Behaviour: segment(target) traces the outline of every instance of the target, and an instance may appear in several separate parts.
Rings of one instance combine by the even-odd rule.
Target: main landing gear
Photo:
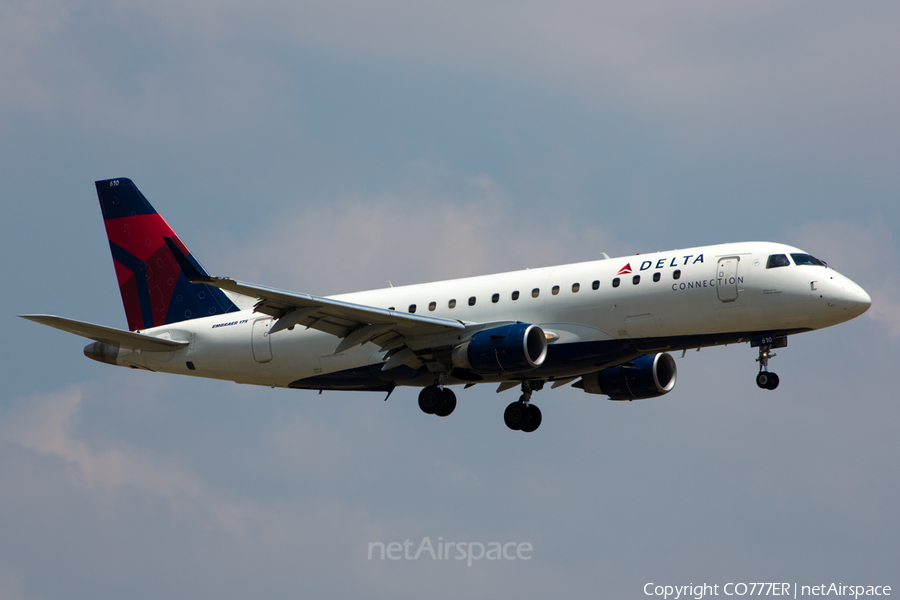
[[[504,414],[504,420],[509,429],[527,432],[532,432],[538,429],[542,421],[542,414],[538,407],[530,403],[530,399],[533,392],[541,389],[543,381],[532,382],[526,381],[522,383],[522,394],[519,400],[508,405]],[[450,415],[456,407],[457,402],[455,394],[448,388],[441,386],[439,382],[421,389],[418,398],[418,403],[421,410],[425,413],[445,417]]]
[[[518,430],[526,432],[533,432],[539,427],[542,421],[542,417],[541,412],[538,407],[530,403],[530,399],[533,391],[540,389],[541,385],[539,382],[534,388],[532,383],[525,381],[522,384],[522,395],[519,400],[508,405],[504,413],[504,420],[506,425],[513,430]]]
[[[779,378],[777,374],[768,371],[768,360],[776,356],[775,352],[771,352],[771,345],[759,345],[759,356],[756,360],[759,364],[760,371],[756,377],[756,384],[762,389],[772,390],[776,389],[779,384]]]
[[[431,385],[421,390],[418,399],[418,403],[421,410],[427,414],[434,414],[441,417],[449,416],[456,409],[457,401],[454,392],[448,388],[443,388],[436,385]]]

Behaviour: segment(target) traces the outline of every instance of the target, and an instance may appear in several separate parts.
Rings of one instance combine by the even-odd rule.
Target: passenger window
[[[786,255],[782,254],[777,254],[773,255],[769,255],[766,266],[767,269],[781,267],[789,266],[790,263]]]
[[[572,286],[572,291],[573,293],[577,293],[580,289],[580,284],[578,283],[574,283]]]
[[[661,277],[661,273],[659,272],[655,272],[653,275],[653,281],[655,282],[659,282]]]
[[[468,305],[470,306],[474,306],[476,303],[476,298],[477,297],[473,296],[468,299]]]
[[[409,312],[411,313],[415,313],[416,311],[416,304],[412,304],[410,305],[409,306]]]
[[[448,307],[451,309],[455,308],[456,304],[456,300],[455,299],[451,299],[448,303]]]
[[[433,311],[436,310],[436,303],[437,302],[433,301],[429,303],[428,309],[429,311]]]
[[[539,288],[534,288],[531,294],[533,298],[538,298],[540,293],[540,292]]]
[[[498,293],[494,293],[492,296],[492,303],[498,303],[500,298],[500,294]]]
[[[617,277],[612,280],[612,287],[616,288],[619,287],[620,283],[620,278]]]
[[[641,276],[639,275],[634,275],[632,279],[633,280],[633,284],[636,285],[640,283]]]
[[[594,290],[598,290],[600,286],[600,281],[598,280],[596,280],[592,282],[592,289]]]
[[[676,269],[673,273],[673,279],[677,280],[680,279],[681,274],[681,270],[680,269]]]
[[[519,291],[513,291],[511,295],[511,299],[514,301],[518,300],[519,296]]]
[[[556,286],[553,286],[551,291],[552,295],[558,295],[560,288],[558,285],[554,285]]]

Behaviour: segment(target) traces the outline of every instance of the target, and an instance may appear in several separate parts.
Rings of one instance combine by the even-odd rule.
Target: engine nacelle
[[[117,359],[120,347],[100,342],[95,342],[84,347],[84,355],[87,357],[97,361],[113,365],[118,365]]]
[[[480,374],[515,373],[528,371],[538,367],[543,363],[547,355],[547,341],[543,330],[538,326],[525,323],[517,323],[493,328],[476,333],[470,339],[454,348],[452,352],[452,363],[456,367]]]
[[[674,359],[668,353],[660,353],[653,355],[645,355],[627,363],[584,376],[583,381],[583,389],[588,393],[608,395],[610,400],[628,400],[658,397],[671,391],[676,383],[677,371]]]

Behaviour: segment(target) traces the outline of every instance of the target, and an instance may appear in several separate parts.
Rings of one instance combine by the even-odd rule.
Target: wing
[[[184,272],[193,283],[201,283],[255,299],[254,312],[268,314],[277,320],[269,330],[270,335],[298,325],[322,331],[340,338],[333,353],[337,354],[361,344],[374,343],[387,353],[383,370],[388,370],[401,365],[419,366],[423,363],[434,362],[435,351],[444,352],[449,358],[449,347],[479,330],[499,323],[465,323],[455,320],[390,310],[328,298],[281,290],[238,281],[225,277],[211,277],[202,273],[192,265],[173,241],[166,237],[166,242]]]
[[[277,320],[270,329],[270,334],[298,325],[326,332],[341,338],[332,354],[337,354],[361,344],[372,342],[386,352],[382,372],[404,365],[416,368],[427,366],[430,370],[447,371],[452,347],[480,330],[513,323],[509,321],[482,323],[465,323],[453,320],[401,312],[310,295],[294,293],[236,281],[228,278],[207,277],[201,283],[236,293],[258,298],[253,310],[273,316]]]
[[[213,277],[203,280],[205,284],[236,293],[257,298],[254,311],[270,315],[277,320],[270,330],[272,334],[294,326],[299,325],[329,333],[343,339],[335,350],[337,353],[372,340],[385,349],[394,346],[392,342],[412,338],[420,340],[431,337],[440,338],[467,329],[460,321],[401,312],[305,294],[290,292],[237,281],[227,278]]]
[[[100,342],[121,348],[139,350],[147,352],[159,352],[172,351],[188,345],[187,341],[170,340],[70,319],[51,315],[18,315],[22,318],[49,326]]]

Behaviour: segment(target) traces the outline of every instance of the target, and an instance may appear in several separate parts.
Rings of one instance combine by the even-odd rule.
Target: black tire
[[[455,409],[457,404],[457,400],[454,392],[448,388],[441,390],[444,397],[444,403],[433,413],[440,417],[445,417],[450,415]]]
[[[774,373],[769,373],[770,377],[766,389],[771,390],[775,390],[778,386],[780,381],[778,375]]]
[[[518,401],[510,404],[506,409],[504,415],[505,424],[512,430],[520,430],[528,424],[530,413],[526,404]]]
[[[764,371],[760,371],[756,377],[756,383],[759,388],[764,389],[771,389],[768,387],[771,383],[773,374]]]
[[[429,386],[422,389],[419,394],[418,401],[419,406],[422,411],[427,414],[435,414],[437,410],[441,407],[444,402],[444,398],[440,389],[436,386]]]
[[[529,418],[527,424],[521,428],[521,431],[526,432],[533,432],[539,427],[542,421],[542,415],[540,409],[535,405],[532,404],[528,406],[529,412]]]

